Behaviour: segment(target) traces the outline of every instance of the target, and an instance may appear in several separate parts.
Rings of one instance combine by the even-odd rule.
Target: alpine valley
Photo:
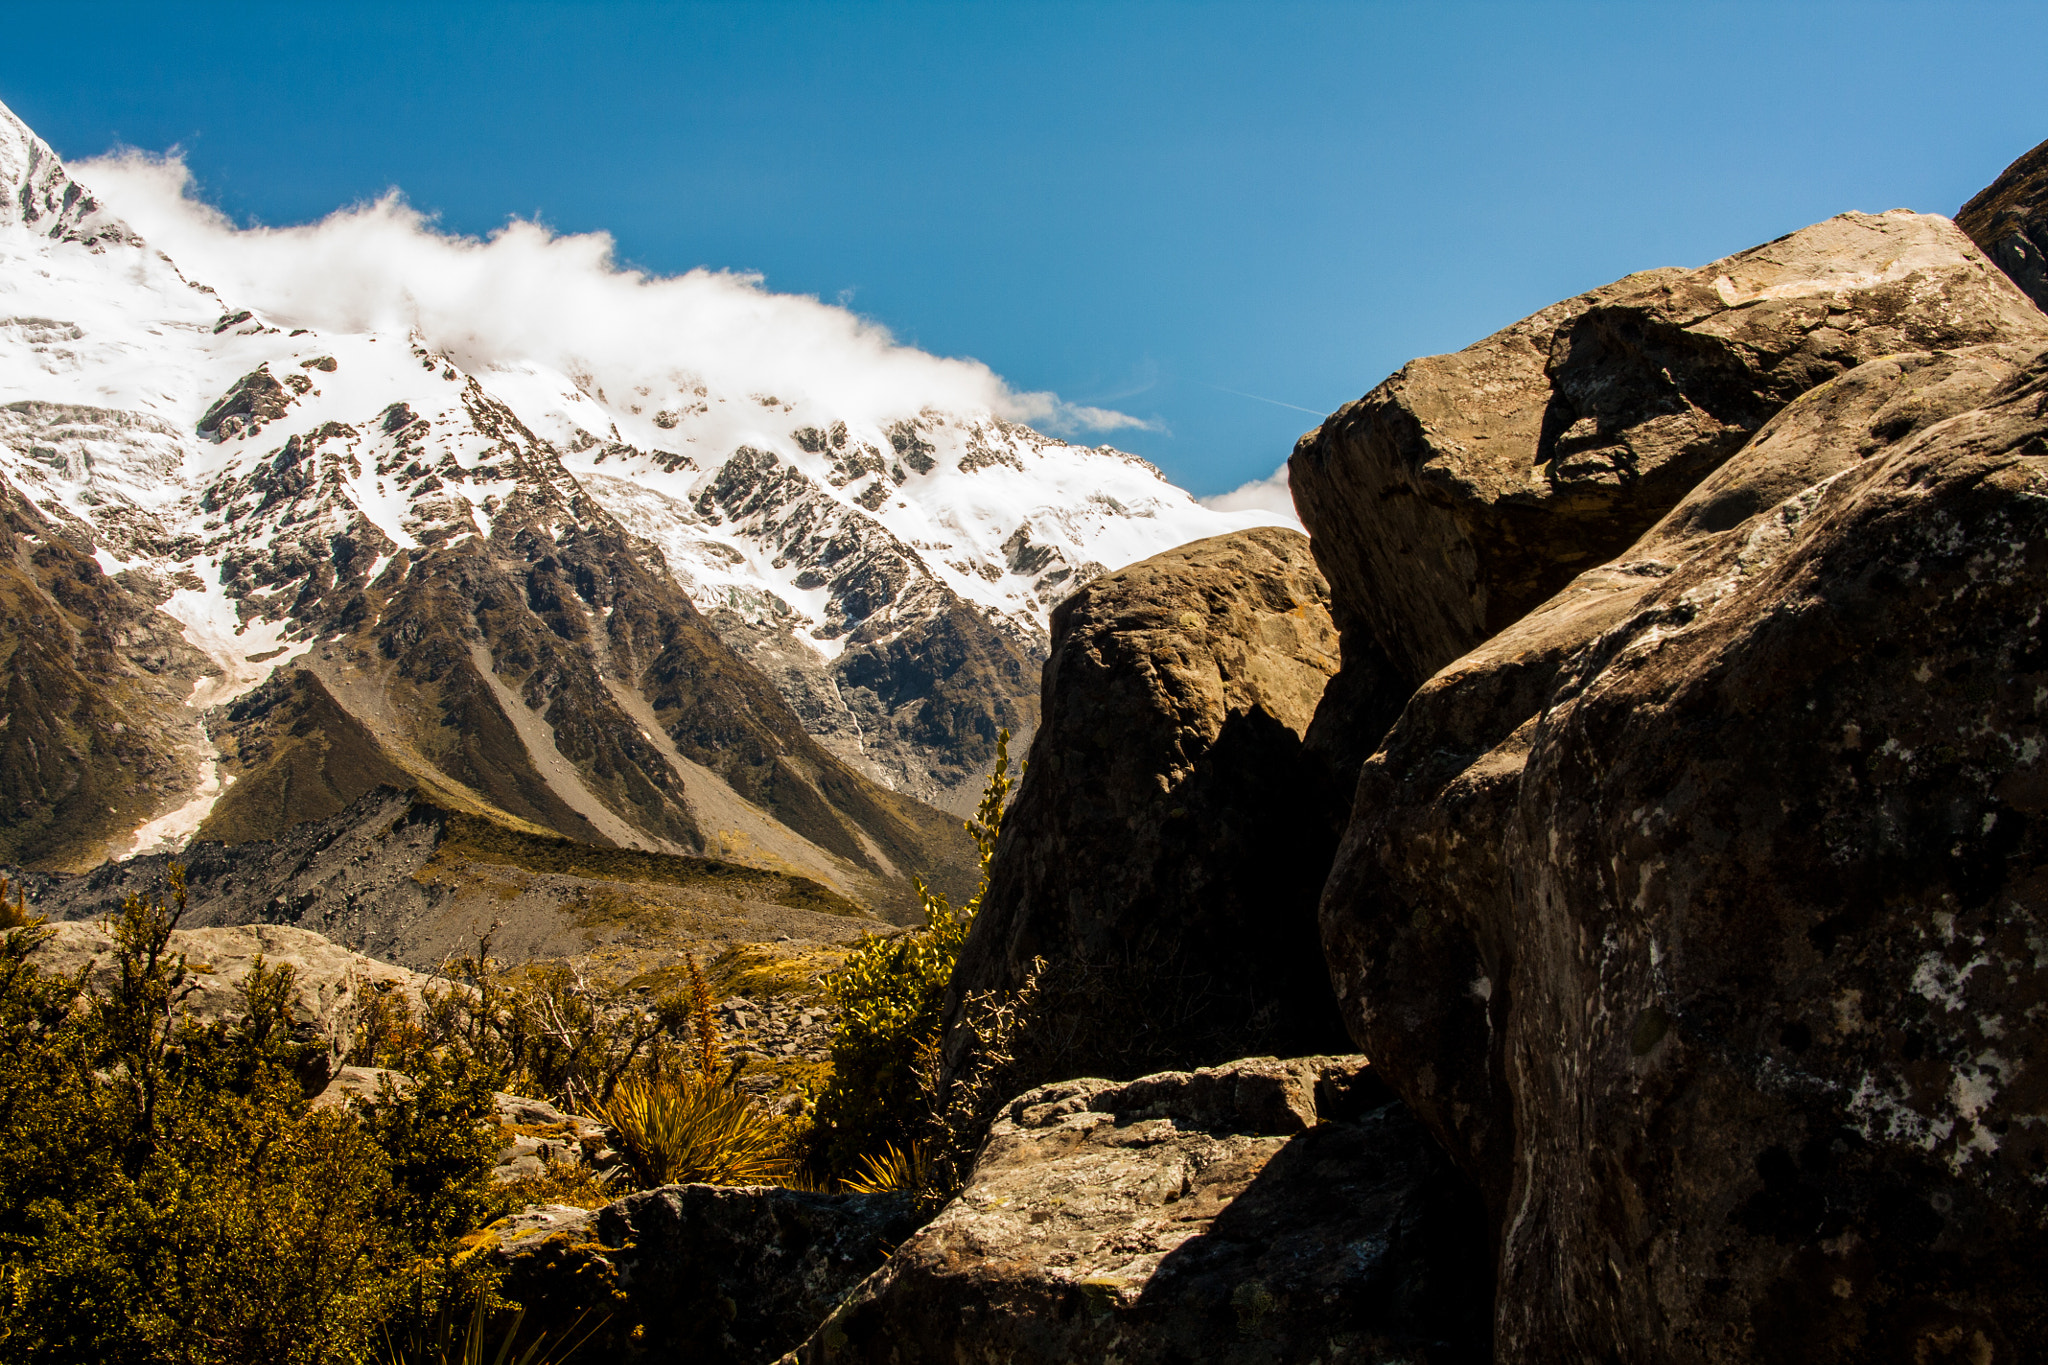
[[[820,884],[833,897],[887,916],[912,904],[911,877],[960,885],[973,856],[960,830],[1005,727],[1024,742],[1036,728],[1049,608],[1090,579],[1178,544],[1283,518],[1207,509],[1135,455],[1065,443],[997,413],[912,402],[879,417],[808,397],[800,347],[772,391],[725,391],[647,337],[646,381],[620,387],[537,359],[480,362],[418,330],[316,330],[196,279],[69,173],[48,145],[0,107],[0,647],[9,661],[0,718],[0,862],[69,873],[198,841],[263,842],[402,792],[440,814],[532,838],[735,863]]]

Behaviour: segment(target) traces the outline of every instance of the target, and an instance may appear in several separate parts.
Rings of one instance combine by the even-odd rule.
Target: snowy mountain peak
[[[93,196],[69,176],[57,155],[4,105],[0,104],[0,200],[0,227],[20,227],[50,238],[97,249],[105,242],[139,242],[125,225],[105,214]]]
[[[238,729],[253,698],[311,686],[413,777],[568,833],[654,847],[705,847],[713,807],[772,842],[747,805],[796,798],[702,784],[720,743],[662,708],[684,703],[651,682],[648,628],[709,631],[768,678],[820,754],[793,769],[814,773],[826,752],[889,788],[953,806],[969,804],[999,727],[1029,735],[1050,608],[1088,578],[1186,541],[1278,518],[1206,509],[1139,457],[1053,438],[997,409],[1018,404],[984,368],[910,352],[851,315],[702,271],[667,282],[616,271],[583,239],[540,240],[525,226],[483,243],[435,238],[366,210],[334,229],[342,235],[402,231],[405,251],[432,251],[442,296],[408,280],[409,321],[388,326],[377,279],[336,301],[306,265],[213,288],[208,273],[304,246],[303,231],[204,226],[247,250],[178,263],[112,215],[23,124],[0,109],[0,473],[34,544],[67,538],[177,640],[129,669],[183,694],[149,712],[163,737],[159,799],[130,802],[110,849],[214,829],[234,777],[282,759]],[[445,736],[391,710],[426,684],[388,670],[442,630],[470,643],[427,668],[437,690],[457,667],[478,704],[503,712],[536,776],[511,785],[443,751]],[[531,273],[572,247],[559,287],[612,309],[561,305],[576,352],[491,302],[502,253]],[[822,825],[776,858],[869,859],[872,825],[850,844]],[[545,646],[496,611],[501,578],[558,643]],[[379,257],[321,239],[329,274],[355,279]],[[581,739],[593,707],[652,746]],[[630,627],[615,605],[676,599]],[[471,596],[442,599],[421,585],[452,578]],[[723,676],[730,668],[704,654],[687,677]],[[561,641],[585,642],[553,666]]]

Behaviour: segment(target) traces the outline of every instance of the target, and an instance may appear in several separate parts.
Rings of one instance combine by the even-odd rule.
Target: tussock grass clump
[[[592,1115],[607,1125],[643,1187],[693,1182],[733,1185],[773,1183],[792,1177],[797,1164],[787,1139],[786,1125],[760,1112],[732,1083],[735,1073],[722,1074],[722,1046],[708,982],[693,956],[684,963],[689,984],[687,1014],[691,1069],[631,1076],[620,1082]]]
[[[634,1077],[622,1083],[595,1115],[609,1127],[643,1187],[693,1182],[731,1185],[777,1183],[793,1175],[796,1164],[788,1148],[782,1124],[756,1110],[744,1094],[709,1078],[683,1076],[653,1079]]]

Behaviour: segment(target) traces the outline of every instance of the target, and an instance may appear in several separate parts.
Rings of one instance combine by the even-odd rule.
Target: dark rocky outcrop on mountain
[[[1014,747],[1028,746],[1039,719],[1038,679],[1044,656],[1043,641],[1014,639],[973,606],[955,598],[872,642],[850,642],[835,660],[825,661],[785,623],[754,619],[723,608],[706,614],[724,642],[775,685],[812,736],[839,759],[905,794],[963,816],[971,814],[987,781],[999,732],[1009,730]]]
[[[1318,1359],[1357,1362],[1477,1362],[1486,1360],[1489,1275],[1480,1208],[1425,1133],[1380,1087],[1359,1058],[1310,1058],[1285,1063],[1261,1058],[1194,1073],[1165,1073],[1122,1085],[1096,1079],[1066,1082],[1027,1092],[1006,1106],[963,1194],[905,1244],[789,1359],[795,1363],[951,1364],[961,1361],[1269,1362]]]
[[[1053,650],[1043,678],[1043,720],[991,868],[989,888],[953,979],[953,1008],[969,993],[1015,988],[1035,956],[1047,959],[1027,1073],[1036,1079],[1089,1074],[1128,1077],[1169,1066],[1210,1064],[1256,1051],[1296,1055],[1328,1049],[1342,1039],[1315,933],[1313,906],[1337,833],[1326,773],[1299,742],[1336,662],[1325,586],[1299,533],[1269,527],[1196,542],[1093,581],[1055,610]]]
[[[2041,307],[2048,310],[2048,142],[2044,142],[2011,164],[1992,184],[1971,199],[1956,215],[1956,224]]]
[[[530,1322],[559,1328],[607,1314],[599,1344],[602,1359],[656,1362],[684,1360],[712,1365],[751,1365],[772,1360],[802,1341],[839,1299],[882,1263],[917,1224],[910,1199],[897,1195],[830,1195],[779,1188],[682,1185],[642,1191],[593,1212],[550,1205],[494,1224],[492,1256],[506,1272],[501,1289],[527,1306]]]
[[[1347,770],[1371,751],[1414,687],[1563,588],[1574,575],[1621,552],[1793,398],[1862,362],[1893,353],[2048,338],[2048,320],[1945,219],[1897,211],[1880,215],[1846,214],[1698,269],[1646,271],[1544,310],[1456,354],[1417,359],[1301,440],[1289,465],[1293,493],[1332,589],[1347,667],[1310,742]]]

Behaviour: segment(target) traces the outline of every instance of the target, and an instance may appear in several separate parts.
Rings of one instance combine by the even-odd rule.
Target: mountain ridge
[[[116,217],[24,126],[0,109],[0,164],[8,207],[0,236],[0,440],[13,557],[3,634],[21,697],[0,743],[13,816],[0,837],[8,861],[73,869],[198,838],[263,839],[339,812],[378,784],[415,787],[435,803],[592,843],[718,857],[813,878],[860,903],[903,913],[914,873],[950,886],[968,866],[957,824],[929,805],[977,790],[998,729],[1030,734],[1048,606],[1120,555],[1140,556],[1234,518],[1203,509],[1136,456],[1071,446],[992,413],[909,412],[887,423],[823,417],[809,400],[718,393],[697,381],[611,403],[597,377],[495,362],[474,373],[417,334],[320,332],[221,297]]]

